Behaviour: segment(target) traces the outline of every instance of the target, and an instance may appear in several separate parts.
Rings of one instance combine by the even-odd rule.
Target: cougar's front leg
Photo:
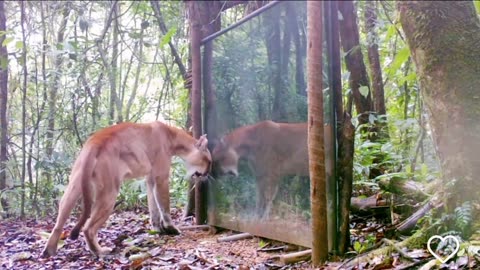
[[[150,187],[157,209],[161,216],[160,220],[160,230],[168,234],[179,234],[180,232],[173,224],[171,219],[170,212],[170,203],[169,184],[169,180],[170,160],[164,160],[163,162],[159,162],[160,164],[154,166],[151,174],[149,178],[149,183]],[[151,220],[155,222],[155,219]]]
[[[256,175],[256,213],[258,217],[258,218],[262,218],[264,215],[266,206],[266,202],[264,194],[265,194],[266,186],[266,177]]]
[[[268,217],[270,213],[273,203],[274,198],[275,198],[278,191],[278,185],[277,180],[278,180],[276,176],[265,176],[257,178],[257,206],[259,217],[263,219]]]
[[[155,177],[151,174],[149,175],[148,175],[146,180],[147,184],[147,198],[150,217],[150,224],[152,229],[156,231],[163,231],[161,223],[162,217],[161,219],[161,214],[159,210],[159,207],[155,198]]]

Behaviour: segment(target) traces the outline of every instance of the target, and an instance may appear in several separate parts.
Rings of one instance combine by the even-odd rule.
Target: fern
[[[465,201],[461,206],[456,208],[454,212],[455,212],[455,225],[458,230],[462,232],[462,236],[468,234],[472,220],[472,206],[470,201]]]

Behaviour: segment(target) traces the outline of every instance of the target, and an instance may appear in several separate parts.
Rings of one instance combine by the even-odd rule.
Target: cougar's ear
[[[193,126],[191,126],[186,130],[185,131],[191,136],[193,136]]]
[[[207,149],[208,144],[208,140],[206,136],[208,136],[205,134],[203,135],[199,138],[195,144],[195,145],[199,150],[204,151]]]

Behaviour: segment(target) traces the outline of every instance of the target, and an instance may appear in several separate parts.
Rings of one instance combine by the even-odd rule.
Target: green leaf
[[[367,97],[369,93],[369,89],[368,86],[361,86],[359,89],[360,92],[362,96]]]
[[[478,0],[474,0],[473,3],[474,1],[474,5],[478,14],[480,14],[480,1]]]
[[[10,42],[14,40],[14,38],[12,37],[9,37],[5,38],[5,39],[2,44],[2,46],[7,46]]]
[[[21,41],[17,41],[15,45],[15,47],[19,50],[23,49],[23,42]]]
[[[361,246],[362,246],[360,242],[358,242],[358,241],[354,243],[354,250],[358,252],[361,250]]]
[[[395,58],[390,66],[390,70],[389,74],[391,75],[395,74],[402,64],[406,62],[410,56],[410,51],[408,47],[406,45],[404,48],[399,51],[395,57]]]
[[[396,25],[392,24],[388,27],[387,32],[385,38],[386,41],[388,41],[393,37],[396,32],[395,26]]]
[[[177,29],[176,27],[171,27],[168,32],[165,34],[160,43],[160,47],[162,47],[168,43],[169,42],[170,42],[174,34],[176,33]]]

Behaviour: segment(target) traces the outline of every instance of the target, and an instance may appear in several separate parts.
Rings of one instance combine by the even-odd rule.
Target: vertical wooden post
[[[216,95],[212,80],[213,56],[213,41],[208,41],[203,46],[203,57],[202,59],[203,63],[202,67],[203,77],[204,112],[204,130],[208,135],[209,142],[208,147],[211,152],[213,149],[213,143],[217,138],[217,128]],[[208,2],[208,5],[205,16],[208,21],[204,23],[209,26],[204,27],[203,37],[213,34],[216,31],[220,30],[220,17],[216,15],[220,13],[217,2],[213,2]],[[197,208],[201,207],[199,214],[206,223],[208,215],[208,208],[209,200],[208,195],[209,183],[207,181],[200,183],[199,192],[196,196],[202,196],[200,200],[204,203]]]
[[[0,190],[4,190],[7,186],[7,172],[6,168],[8,159],[7,153],[8,133],[7,108],[8,98],[8,55],[7,46],[2,45],[7,35],[2,34],[0,37]],[[0,31],[5,33],[6,29],[5,1],[0,1]],[[6,199],[0,198],[1,207],[4,211],[8,211],[8,203]]]
[[[328,256],[328,242],[327,219],[326,194],[324,143],[323,115],[322,62],[322,1],[308,1],[307,4],[307,69],[308,91],[308,147],[309,157],[312,222],[312,262],[314,266],[318,266],[326,261]]]
[[[329,194],[327,198],[330,212],[328,214],[328,233],[329,231],[328,248],[329,252],[334,255],[338,255],[339,211],[339,185],[338,180],[340,176],[338,168],[338,152],[341,142],[339,134],[339,128],[343,121],[342,81],[342,77],[340,54],[340,33],[338,29],[338,6],[336,1],[324,1],[325,24],[327,44],[328,74],[330,93],[330,103],[329,101],[330,115],[329,120],[330,128],[329,132],[325,131],[326,141],[325,149],[326,157],[331,155],[331,169],[330,173],[331,177],[328,177],[329,173],[328,164],[324,164],[327,168],[326,172],[328,181],[327,188]],[[327,134],[332,137],[327,138]]]
[[[202,36],[201,27],[199,16],[199,7],[202,3],[194,1],[190,1],[189,3],[190,19],[190,33],[191,41],[192,63],[192,114],[193,136],[198,139],[202,134],[202,124],[201,101],[201,47],[200,49]],[[204,200],[202,185],[198,180],[195,184],[195,210],[196,224],[198,225],[205,224],[206,220],[206,215]]]

